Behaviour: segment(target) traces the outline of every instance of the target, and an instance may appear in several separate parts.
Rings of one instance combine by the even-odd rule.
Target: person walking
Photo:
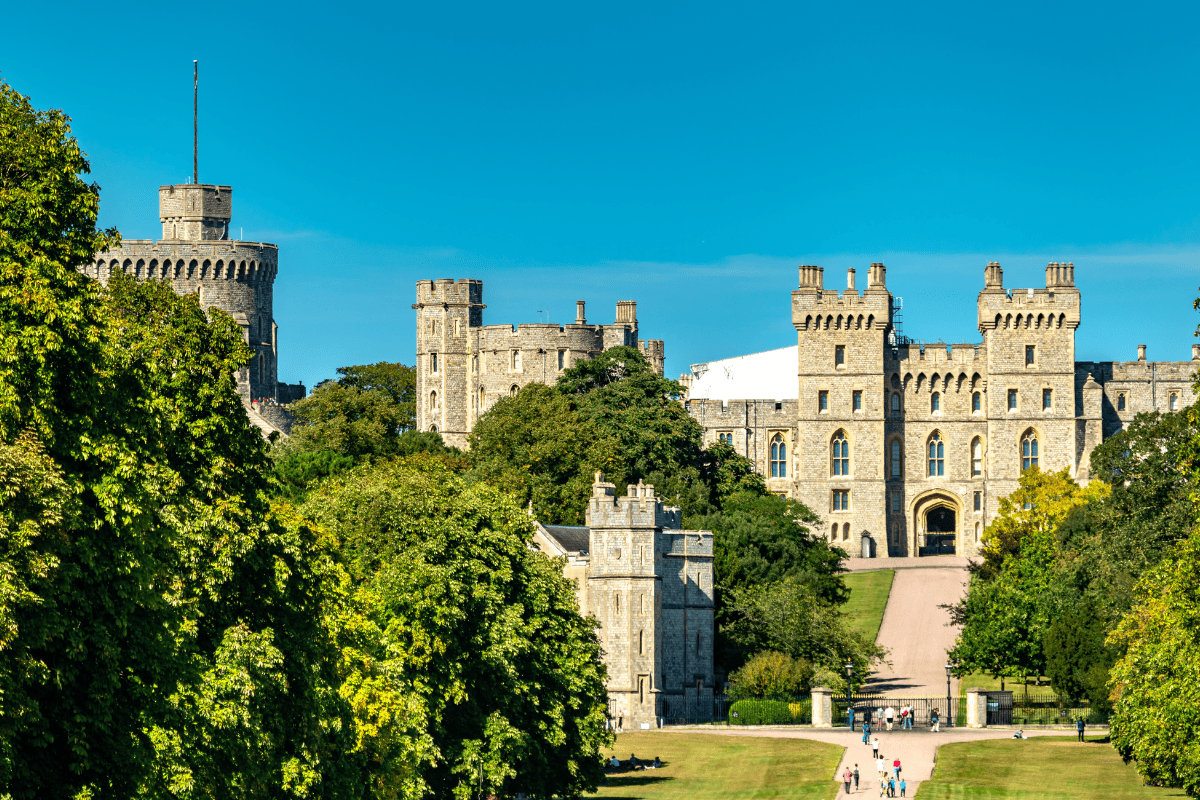
[[[879,758],[879,750],[880,744],[878,736],[874,736],[872,740],[873,753],[873,757],[877,759]]]
[[[887,767],[884,760],[881,756],[876,762],[877,770],[881,783],[886,781],[887,775]]]
[[[847,795],[850,793],[850,789],[852,778],[852,774],[848,767],[844,772],[842,777],[844,785],[844,790]]]
[[[862,727],[863,731],[863,744],[870,744],[871,724],[868,715],[865,714]]]
[[[887,731],[892,731],[895,714],[895,710],[893,706],[888,706],[885,711],[887,727]]]
[[[1078,742],[1085,742],[1085,723],[1083,717],[1081,716],[1077,718],[1076,728],[1077,726]]]
[[[888,786],[888,797],[895,797],[896,787],[895,781],[893,779],[889,778],[887,782]]]
[[[859,782],[860,776],[859,767],[857,763],[855,763],[853,771],[854,790],[857,791],[859,790]]]
[[[897,757],[893,763],[894,777],[899,780],[899,776],[901,768],[901,761]]]
[[[899,783],[899,789],[900,791],[899,796],[903,798],[905,795],[906,786],[906,782],[902,779]]]
[[[904,727],[908,730],[913,730],[913,721],[915,714],[915,710],[910,704],[905,707],[905,712]]]
[[[933,709],[930,714],[931,728],[931,732],[940,732],[940,723],[938,711],[937,709]]]

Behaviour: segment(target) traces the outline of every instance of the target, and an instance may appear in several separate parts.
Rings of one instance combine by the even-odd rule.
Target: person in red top
[[[846,795],[850,793],[850,787],[853,777],[852,773],[848,767],[844,772],[843,777],[844,786]]]
[[[901,763],[898,758],[893,761],[894,778],[898,780],[901,768]]]

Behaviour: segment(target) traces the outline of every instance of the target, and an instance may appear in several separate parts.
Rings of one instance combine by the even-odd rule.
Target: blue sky
[[[801,262],[823,265],[828,288],[844,288],[844,269],[884,261],[891,291],[905,298],[905,334],[930,341],[977,341],[975,302],[986,261],[1001,261],[1008,287],[1043,286],[1046,261],[1073,261],[1084,304],[1077,359],[1133,359],[1137,343],[1147,343],[1151,359],[1189,359],[1200,265],[1200,52],[1194,42],[1200,8],[1196,3],[783,3],[293,4],[21,3],[5,9],[9,35],[0,54],[0,76],[40,106],[66,109],[102,188],[102,221],[132,238],[158,237],[156,186],[186,180],[191,172],[191,60],[201,60],[200,178],[234,186],[234,230],[281,246],[274,312],[281,327],[280,379],[314,384],[342,364],[414,358],[413,283],[438,276],[484,279],[487,323],[573,320],[575,299],[587,299],[589,322],[612,322],[615,300],[636,299],[643,336],[667,339],[668,375],[679,375],[690,363],[794,344],[788,306]]]

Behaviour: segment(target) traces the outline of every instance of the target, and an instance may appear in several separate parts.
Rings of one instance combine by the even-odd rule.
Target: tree
[[[1108,630],[1105,619],[1098,613],[1095,602],[1086,595],[1073,607],[1051,622],[1043,640],[1043,649],[1046,659],[1046,673],[1056,691],[1074,700],[1087,698],[1094,708],[1102,711],[1110,710],[1107,686],[1110,670],[1115,660],[1113,650],[1105,644]]]
[[[432,457],[416,457],[361,466],[321,483],[307,496],[302,510],[338,536],[360,593],[371,599],[370,617],[385,636],[378,652],[387,657],[387,671],[400,677],[427,709],[428,730],[439,757],[421,773],[433,796],[463,798],[481,791],[489,795],[575,796],[594,787],[603,778],[600,749],[611,741],[605,729],[607,695],[595,620],[580,617],[573,585],[562,574],[564,563],[531,550],[534,523],[510,496],[481,482],[468,482]]]
[[[346,777],[362,768],[361,756],[351,755],[357,722],[336,693],[338,653],[325,619],[338,585],[338,566],[328,545],[308,529],[286,527],[273,518],[265,500],[265,457],[262,439],[247,421],[232,375],[250,360],[236,323],[220,311],[207,318],[194,296],[180,298],[166,286],[114,276],[107,290],[75,270],[118,237],[95,230],[99,191],[79,178],[89,167],[62,113],[36,111],[27,99],[0,82],[0,484],[0,523],[8,534],[1,546],[5,656],[0,663],[0,790],[16,797],[134,796],[311,794],[317,784],[330,793],[356,791]]]
[[[337,382],[341,385],[366,391],[381,390],[387,394],[395,407],[398,430],[402,432],[414,429],[416,424],[416,381],[415,368],[400,363],[386,362],[378,362],[374,364],[339,367],[336,372],[342,376]]]
[[[763,651],[750,658],[744,666],[729,675],[730,687],[728,693],[730,700],[748,698],[790,698],[811,688],[813,673],[812,664],[775,651]]]

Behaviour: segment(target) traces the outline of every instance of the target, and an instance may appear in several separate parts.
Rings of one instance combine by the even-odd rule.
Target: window
[[[899,523],[893,523],[892,531],[892,535],[893,543],[898,545],[900,542],[900,538]]]
[[[891,475],[894,477],[900,477],[902,473],[902,451],[900,439],[894,439],[891,444]]]
[[[843,530],[842,539],[847,542],[850,538],[850,523],[845,523],[843,526]]]
[[[1011,411],[1017,409],[1017,389],[1009,389],[1007,394],[1008,402],[1008,409]]]
[[[516,385],[512,385],[510,388],[510,397],[516,397],[519,392],[519,387]]]
[[[510,367],[512,371],[521,371],[521,350],[513,350],[510,354]]]
[[[1035,345],[1027,345],[1025,348],[1025,361],[1026,365],[1034,365],[1035,361]]]
[[[899,512],[900,508],[900,492],[893,492],[891,495],[891,508],[892,512]]]
[[[981,392],[974,392],[972,395],[972,411],[977,412],[981,411]]]
[[[928,444],[928,475],[932,477],[944,475],[944,443],[939,433],[935,432],[931,437]]]
[[[431,370],[434,374],[438,372],[438,354],[434,352],[431,356]]]
[[[853,411],[862,411],[862,390],[855,390],[853,393]]]
[[[975,541],[977,545],[980,541],[980,537],[981,525],[978,521],[975,524]]]
[[[723,432],[719,434],[719,441],[726,444],[732,446],[733,442],[733,436],[732,432]]]
[[[973,494],[974,504],[974,511],[978,512],[981,511],[982,501],[981,496],[981,492],[977,491]]]
[[[835,365],[840,367],[845,365],[845,348],[842,344],[835,347]]]
[[[819,412],[828,412],[828,391],[823,390],[819,392]]]
[[[975,438],[972,442],[971,447],[971,473],[973,477],[980,477],[982,474],[982,443],[979,438]]]
[[[485,390],[482,388],[480,388],[478,394],[478,408],[482,411],[484,407],[485,403]]]
[[[563,370],[565,362],[565,351],[559,350],[557,355],[558,363],[558,370]]]
[[[850,474],[850,465],[848,443],[844,431],[838,431],[833,438],[831,451],[832,457],[832,474],[835,476],[845,476]]]
[[[436,391],[431,391],[430,395],[430,399],[429,403],[431,412],[436,413],[438,410],[438,396]]]
[[[1026,433],[1021,442],[1022,464],[1022,470],[1027,470],[1038,465],[1038,440],[1035,432],[1031,431]]]
[[[833,490],[832,495],[834,511],[849,511],[849,490]]]
[[[1126,407],[1126,401],[1124,393],[1118,395],[1117,402],[1117,411],[1124,411]]]
[[[638,654],[643,656],[644,652],[644,631],[639,630],[638,637]]]
[[[770,452],[771,458],[771,477],[776,478],[780,478],[787,477],[787,446],[785,441],[781,434],[775,434],[771,440]]]
[[[1048,410],[1052,408],[1052,389],[1044,388],[1042,394],[1042,404],[1043,410]]]
[[[1173,411],[1177,411],[1179,407],[1178,402],[1178,397],[1176,393],[1171,393],[1169,399],[1169,410]]]
[[[479,363],[478,355],[473,355],[471,365],[472,373],[478,373],[478,369]]]
[[[893,393],[891,397],[891,410],[893,414],[899,414],[901,409],[900,400],[900,395],[897,393]]]
[[[456,336],[460,335],[461,327],[461,320],[455,319],[454,322],[454,335]]]
[[[933,392],[931,396],[931,412],[935,413],[940,412],[940,392]]]

